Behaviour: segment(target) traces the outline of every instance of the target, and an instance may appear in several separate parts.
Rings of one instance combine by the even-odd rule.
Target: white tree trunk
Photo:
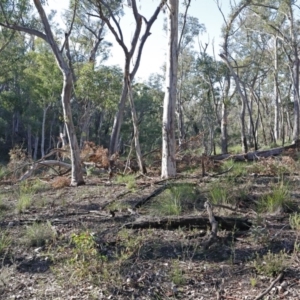
[[[163,108],[162,140],[162,165],[161,178],[168,178],[176,176],[176,167],[175,150],[176,146],[175,137],[175,113],[177,89],[177,80],[178,58],[178,8],[179,0],[168,0],[168,26],[167,31],[168,35],[167,37],[168,43],[166,69],[166,87]]]
[[[50,106],[48,105],[43,108],[43,117],[42,124],[41,141],[41,157],[44,157],[45,155],[45,127],[47,111]]]

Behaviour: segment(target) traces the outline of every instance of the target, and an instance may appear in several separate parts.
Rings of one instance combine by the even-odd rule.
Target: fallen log
[[[254,151],[242,154],[235,154],[237,155],[229,154],[222,154],[209,156],[210,159],[217,161],[228,159],[231,159],[235,161],[252,161],[257,160],[260,158],[266,158],[272,156],[278,156],[289,150],[294,149],[300,150],[300,140],[297,140],[295,143],[287,146],[274,148],[272,149],[266,150]]]
[[[206,229],[211,226],[210,220],[206,217],[194,216],[184,216],[180,217],[175,217],[153,218],[148,218],[142,217],[133,222],[127,223],[123,225],[123,228],[140,229],[147,229],[151,228],[162,229],[166,229],[170,230],[185,227],[188,229],[198,228],[199,229]],[[249,230],[252,224],[251,222],[244,218],[237,218],[223,217],[213,216],[218,223],[221,229],[226,230],[237,230],[244,231]]]

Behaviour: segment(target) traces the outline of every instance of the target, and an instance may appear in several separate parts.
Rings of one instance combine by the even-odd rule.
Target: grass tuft
[[[25,244],[29,245],[30,246],[37,246],[39,247],[45,245],[47,242],[54,241],[56,236],[56,232],[53,228],[50,222],[46,222],[48,223],[34,223],[26,228],[25,237]]]
[[[291,208],[291,203],[289,187],[288,185],[281,182],[279,185],[275,186],[275,187],[271,193],[263,197],[258,205],[258,211],[262,212],[275,213],[279,213],[287,210]]]

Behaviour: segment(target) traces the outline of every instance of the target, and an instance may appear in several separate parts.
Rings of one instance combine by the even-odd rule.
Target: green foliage
[[[210,185],[209,190],[209,200],[210,200],[212,204],[227,204],[231,203],[229,189],[228,191],[228,187],[217,182]]]
[[[68,265],[72,267],[73,270],[72,277],[81,278],[90,277],[96,274],[98,275],[103,271],[102,269],[103,263],[107,260],[106,256],[99,254],[96,243],[93,236],[90,232],[86,231],[76,234],[72,234],[71,239],[71,244],[75,247],[72,250],[72,257],[67,261]]]
[[[5,178],[9,173],[9,169],[8,171],[7,167],[0,165],[0,180],[6,179]]]
[[[248,170],[247,167],[248,164],[244,162],[237,162],[231,159],[229,160],[225,160],[222,164],[222,171],[224,171],[231,170],[225,175],[229,178],[234,178],[239,176],[243,176],[247,175]]]
[[[285,210],[290,209],[291,205],[290,192],[289,185],[284,183],[285,182],[281,182],[281,183],[275,186],[271,193],[267,195],[262,197],[262,198],[258,204],[258,211],[262,212],[266,212],[273,213],[285,211]]]
[[[125,184],[127,189],[132,191],[135,190],[136,186],[136,182],[135,175],[133,174],[129,174],[127,175],[118,175],[116,179],[116,182],[120,184]]]
[[[170,215],[180,215],[183,209],[185,203],[195,201],[197,197],[196,191],[192,185],[188,184],[182,184],[178,185],[174,185],[167,189],[157,197],[157,198],[152,204],[150,209],[153,215],[161,215],[163,216],[166,215],[172,216]]]
[[[25,237],[25,243],[30,246],[42,246],[49,242],[50,242],[54,241],[56,236],[56,232],[49,221],[46,222],[48,223],[34,223],[26,228]]]
[[[30,195],[36,194],[45,190],[48,186],[44,183],[39,180],[39,179],[35,179],[31,181],[22,181],[19,188],[19,194],[32,194]]]
[[[20,194],[18,200],[17,205],[16,203],[16,208],[18,213],[22,213],[31,206],[32,202],[32,199],[33,195],[31,194]]]
[[[11,244],[11,239],[7,232],[3,231],[0,231],[0,256],[6,252],[10,246]]]
[[[294,213],[289,216],[289,223],[292,229],[293,229],[300,232],[300,214],[298,213]]]
[[[284,271],[287,266],[287,260],[288,256],[287,255],[284,251],[280,251],[278,254],[274,254],[269,251],[268,252],[268,253],[261,257],[260,257],[257,253],[256,258],[253,262],[253,265],[257,272],[260,274],[268,276],[275,276],[279,274],[280,272]]]
[[[181,286],[179,285],[184,285],[186,282],[186,278],[184,277],[184,273],[183,269],[180,265],[178,260],[176,260],[172,262],[172,266],[171,268],[170,275],[172,282],[176,285]]]

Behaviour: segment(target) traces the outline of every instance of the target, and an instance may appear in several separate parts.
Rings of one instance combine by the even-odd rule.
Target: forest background
[[[281,145],[299,138],[299,69],[297,28],[299,21],[299,7],[297,1],[285,1],[269,2],[241,1],[237,3],[225,1],[210,1],[208,5],[201,1],[184,1],[180,7],[179,30],[182,45],[178,54],[179,61],[176,112],[176,139],[179,146],[192,137],[197,137],[201,146],[198,153],[226,153],[236,147],[243,152],[268,146]],[[20,27],[42,28],[35,11],[28,1],[5,1],[1,7],[1,57],[2,65],[0,77],[0,151],[3,162],[8,159],[9,150],[18,145],[22,145],[33,159],[41,158],[52,149],[59,147],[65,132],[60,101],[61,97],[62,77],[51,50],[44,40],[22,31]],[[71,100],[72,114],[80,149],[87,140],[109,149],[115,116],[122,91],[124,68],[120,62],[122,56],[125,64],[123,49],[116,42],[112,44],[113,35],[97,14],[97,7],[90,1],[71,2],[69,9],[63,9],[63,15],[58,15],[52,9],[59,3],[54,0],[46,3],[50,23],[56,39],[63,42],[66,29],[73,25],[68,37],[69,50],[64,54],[69,61],[75,81]],[[165,56],[163,42],[166,32],[162,25],[167,14],[160,13],[158,22],[153,23],[152,34],[145,43],[145,50],[140,59],[141,68],[132,81],[132,89],[139,131],[139,137],[142,154],[161,146],[162,108],[164,93],[163,60]],[[116,1],[109,12],[118,19],[125,43],[129,44],[132,37],[134,20],[130,1]],[[129,102],[125,107],[123,120],[114,150],[122,154],[129,153],[134,134]],[[145,4],[138,2],[139,7],[148,19],[160,1],[150,1]],[[217,35],[214,27],[212,37],[219,37],[215,44],[207,29],[205,33],[206,23],[218,25],[221,20],[222,27]],[[161,66],[161,72],[153,73],[148,62],[156,68]],[[96,50],[95,41],[101,30],[101,38]],[[199,9],[202,13],[200,19],[195,17]],[[95,61],[94,68],[90,68],[91,59]],[[18,21],[19,28],[10,25]],[[156,42],[157,46],[151,45],[151,40]],[[75,3],[77,11],[73,16]],[[135,66],[131,60],[131,69]],[[132,20],[127,21],[131,14]]]

